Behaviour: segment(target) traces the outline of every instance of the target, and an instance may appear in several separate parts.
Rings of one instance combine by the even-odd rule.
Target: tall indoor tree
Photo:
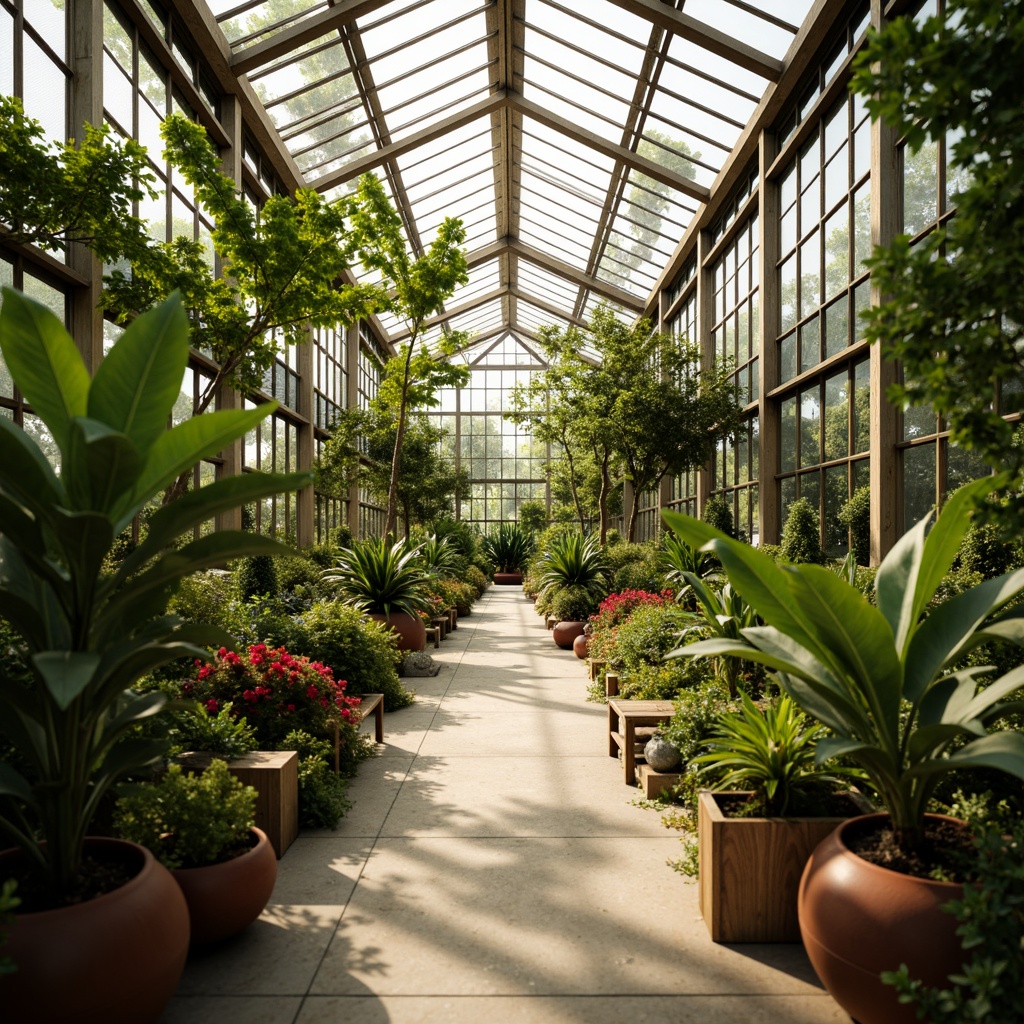
[[[1013,470],[1013,481],[1002,515],[1017,530],[1024,521],[1024,448],[1016,437],[1016,416],[1024,407],[1024,293],[1019,285],[1024,274],[1024,121],[1020,116],[1020,98],[1024,84],[1024,39],[1021,0],[947,0],[944,17],[896,18],[880,32],[872,31],[857,61],[852,88],[864,96],[873,118],[882,118],[905,137],[905,162],[915,174],[920,172],[920,154],[930,144],[946,145],[946,181],[952,183],[954,215],[913,244],[906,233],[876,250],[869,266],[885,300],[867,313],[867,338],[882,345],[886,356],[902,361],[903,381],[889,396],[905,406],[928,406],[947,420],[954,442],[977,452],[990,467]]]

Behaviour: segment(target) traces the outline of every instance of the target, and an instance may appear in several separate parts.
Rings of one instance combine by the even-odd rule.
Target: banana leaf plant
[[[875,582],[876,606],[828,568],[811,565],[777,566],[769,557],[697,520],[665,510],[664,523],[688,543],[716,554],[734,586],[766,624],[742,629],[740,639],[710,639],[691,644],[678,652],[686,656],[736,656],[759,662],[776,671],[781,688],[835,735],[817,743],[818,760],[844,755],[861,766],[890,815],[896,841],[903,849],[918,849],[923,839],[925,811],[936,784],[946,772],[974,767],[997,768],[1024,780],[1024,736],[1014,730],[991,730],[1006,715],[1024,710],[1024,701],[1011,699],[1024,684],[1024,665],[980,685],[992,667],[958,667],[979,644],[996,640],[1024,644],[1024,611],[1016,602],[1024,586],[1024,569],[1008,573],[931,607],[935,592],[952,563],[970,520],[970,508],[1000,484],[999,478],[985,478],[958,489],[932,527],[928,517],[903,535],[879,567]]]
[[[84,839],[102,797],[119,777],[158,758],[162,744],[131,735],[137,724],[162,710],[164,695],[134,693],[129,686],[145,673],[182,656],[208,658],[207,645],[235,645],[226,632],[166,615],[167,604],[184,576],[243,555],[286,553],[289,549],[274,540],[239,531],[222,531],[191,540],[193,529],[219,513],[307,483],[305,475],[249,474],[218,480],[153,513],[145,539],[117,566],[108,557],[117,536],[182,472],[243,435],[274,410],[274,402],[253,410],[214,411],[168,428],[189,357],[188,324],[180,299],[175,295],[130,325],[91,378],[71,337],[50,310],[15,291],[4,289],[0,320],[0,351],[23,397],[51,435],[60,463],[56,470],[29,432],[0,416],[0,612],[20,637],[31,673],[30,684],[0,678],[0,732],[14,750],[17,765],[0,761],[0,834],[21,849],[55,906],[66,900],[79,875]]]

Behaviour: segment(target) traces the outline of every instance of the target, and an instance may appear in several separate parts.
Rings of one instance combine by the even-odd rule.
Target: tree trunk
[[[571,494],[580,524],[581,532],[585,532],[585,518],[579,497],[575,474],[575,464],[567,442],[563,439],[563,451],[568,462],[570,470],[569,479]]]
[[[409,341],[404,373],[395,443],[388,494],[385,535],[397,535],[398,497],[398,482],[402,447],[406,422],[406,416],[410,369],[417,331],[414,330]]]
[[[601,460],[601,482],[599,498],[599,540],[602,545],[606,543],[606,539],[608,527],[608,498],[611,486],[609,469],[610,453],[606,448]]]
[[[635,541],[635,533],[639,509],[641,492],[638,487],[634,484],[632,491],[632,497],[630,513],[627,534],[627,540],[631,543]]]

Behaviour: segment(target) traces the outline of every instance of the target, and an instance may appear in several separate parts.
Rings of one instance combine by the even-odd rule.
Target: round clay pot
[[[370,618],[389,626],[398,635],[398,647],[399,651],[414,652],[424,651],[426,644],[426,637],[425,626],[421,618],[404,612],[393,612],[388,615],[381,613],[369,613]]]
[[[522,573],[516,572],[494,572],[493,579],[495,584],[505,586],[522,585]]]
[[[667,741],[661,735],[655,735],[650,738],[644,748],[644,758],[649,767],[656,772],[671,772],[678,768],[681,762],[681,755],[679,749]]]
[[[126,863],[136,874],[125,886],[92,900],[59,909],[15,915],[4,952],[12,958],[18,970],[0,978],[0,1002],[4,1024],[37,1024],[73,1021],[77,1024],[151,1024],[158,1020],[177,986],[184,968],[189,945],[189,915],[183,894],[169,872],[145,848],[121,839],[86,838],[86,853],[97,858]],[[20,849],[0,852],[0,877],[6,877],[10,866],[22,858]]]
[[[188,906],[191,923],[191,941],[193,945],[202,945],[220,941],[239,933],[257,919],[271,897],[277,874],[277,859],[272,845],[263,830],[252,828],[257,843],[246,852],[227,861],[203,867],[174,869],[171,873],[181,888]]]
[[[917,1019],[914,1005],[899,1005],[895,988],[881,982],[880,973],[907,964],[912,978],[922,979],[927,986],[949,987],[948,974],[958,973],[965,958],[953,916],[941,910],[944,903],[962,896],[964,886],[910,876],[872,864],[849,851],[846,838],[873,828],[888,815],[874,814],[850,819],[825,838],[812,854],[801,877],[798,900],[800,931],[811,963],[826,989],[847,1013],[861,1024],[915,1024]]]
[[[587,659],[587,647],[589,639],[585,633],[579,635],[574,639],[572,648],[575,655],[581,660]]]
[[[555,644],[560,648],[568,650],[572,648],[576,638],[584,633],[586,626],[585,622],[563,621],[555,624],[552,631]]]

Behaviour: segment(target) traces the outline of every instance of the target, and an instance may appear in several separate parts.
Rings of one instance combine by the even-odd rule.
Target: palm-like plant
[[[1024,667],[1017,667],[979,689],[978,678],[990,669],[956,667],[978,645],[996,638],[1024,644],[1024,611],[1019,604],[1006,610],[1024,588],[1024,569],[989,580],[926,611],[953,560],[969,522],[969,507],[999,485],[999,479],[986,478],[958,489],[933,527],[928,517],[901,537],[879,567],[875,582],[877,607],[828,568],[807,564],[780,567],[763,554],[692,518],[663,511],[664,522],[692,545],[705,546],[719,557],[733,585],[756,610],[767,625],[742,629],[740,639],[711,639],[688,646],[679,653],[697,656],[736,656],[758,661],[775,670],[783,690],[835,734],[817,743],[818,759],[846,756],[861,765],[890,815],[897,843],[909,851],[921,846],[927,804],[940,777],[953,770],[975,767],[997,768],[1024,779],[1024,736],[1012,730],[989,731],[1001,718],[1024,707],[1024,702],[1003,700],[1024,687]]]
[[[485,555],[495,566],[496,571],[504,573],[522,572],[533,550],[533,537],[516,522],[503,522],[489,534],[482,538],[482,547]]]
[[[243,555],[287,553],[289,549],[273,540],[243,531],[219,531],[178,546],[179,539],[218,513],[303,485],[309,476],[254,473],[217,480],[155,511],[143,541],[113,570],[106,566],[116,538],[179,474],[256,426],[275,406],[207,413],[167,429],[189,357],[187,318],[177,295],[133,321],[91,378],[72,339],[47,308],[5,288],[0,316],[0,349],[22,393],[48,429],[61,455],[57,473],[29,434],[0,416],[0,611],[23,640],[32,677],[31,686],[0,677],[0,731],[19,756],[19,764],[0,763],[0,831],[22,849],[56,904],[61,902],[78,878],[85,836],[103,796],[122,775],[158,758],[163,745],[131,735],[140,721],[161,711],[166,698],[127,689],[143,674],[180,657],[208,657],[206,645],[235,645],[223,630],[186,623],[165,611],[183,576]]]
[[[721,574],[721,568],[716,558],[710,553],[693,547],[673,533],[669,532],[664,537],[662,543],[663,549],[661,558],[666,580],[676,592],[676,600],[682,602],[693,592],[685,574],[689,573],[701,579],[714,580]]]
[[[713,589],[692,573],[684,571],[681,578],[697,599],[698,611],[693,617],[693,623],[681,631],[680,638],[685,646],[670,652],[666,657],[690,656],[693,646],[687,638],[697,634],[704,638],[715,638],[742,642],[744,630],[758,625],[757,613],[730,583],[726,583],[720,590]],[[727,687],[731,699],[736,699],[738,692],[737,680],[744,659],[722,654],[715,659],[715,671]]]
[[[387,538],[371,538],[355,544],[341,553],[335,567],[324,572],[321,578],[324,583],[334,588],[343,601],[369,612],[388,615],[398,611],[413,615],[430,608],[425,588],[431,578],[419,562],[420,548],[410,546],[403,540],[389,545]]]
[[[829,790],[844,778],[861,777],[856,770],[842,767],[828,772],[816,763],[816,744],[825,731],[821,725],[811,722],[788,695],[783,695],[762,710],[744,693],[739,711],[727,711],[719,717],[707,742],[710,751],[694,759],[694,763],[704,765],[703,771],[723,772],[715,787],[721,789],[752,789],[766,817],[781,817],[789,813],[798,800]]]
[[[603,550],[596,536],[584,537],[580,532],[563,534],[555,537],[539,559],[538,582],[542,596],[572,586],[584,589],[598,602],[606,596],[608,585],[608,568]]]
[[[436,577],[445,577],[456,576],[466,563],[451,544],[448,538],[440,538],[435,534],[431,534],[419,547],[421,564],[430,575]]]

